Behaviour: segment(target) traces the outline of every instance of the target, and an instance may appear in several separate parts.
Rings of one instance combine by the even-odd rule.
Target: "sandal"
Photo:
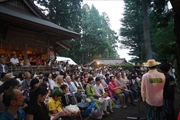
[[[129,106],[126,105],[124,105],[123,108],[125,109]]]

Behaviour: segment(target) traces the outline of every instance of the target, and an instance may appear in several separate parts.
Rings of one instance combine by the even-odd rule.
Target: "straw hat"
[[[151,67],[156,66],[162,63],[155,61],[154,59],[150,59],[146,62],[148,63],[144,63],[143,66],[147,67]]]
[[[9,78],[14,78],[16,77],[12,74],[14,73],[7,73],[7,75],[6,73],[4,77]]]

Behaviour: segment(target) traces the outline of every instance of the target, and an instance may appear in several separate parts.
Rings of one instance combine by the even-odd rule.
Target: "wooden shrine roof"
[[[29,12],[22,12],[21,10],[17,9],[14,7],[9,6],[0,4],[0,19],[4,19],[8,21],[11,21],[15,23],[19,23],[23,25],[27,25],[35,28],[36,29],[40,29],[48,33],[54,34],[61,37],[60,38],[61,40],[65,40],[75,38],[80,37],[80,34],[77,33],[66,29],[47,20],[39,18],[33,15],[28,13]]]

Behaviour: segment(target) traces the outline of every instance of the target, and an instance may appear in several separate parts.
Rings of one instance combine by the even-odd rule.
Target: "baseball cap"
[[[52,92],[52,96],[63,96],[64,94],[62,91],[57,88]]]

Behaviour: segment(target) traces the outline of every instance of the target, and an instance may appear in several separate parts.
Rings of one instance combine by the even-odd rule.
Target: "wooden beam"
[[[26,43],[24,46],[24,66],[26,64],[27,56],[27,51],[28,45]]]

